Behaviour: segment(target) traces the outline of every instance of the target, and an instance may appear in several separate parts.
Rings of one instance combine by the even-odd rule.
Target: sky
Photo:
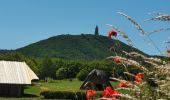
[[[110,27],[106,26],[106,24],[111,24],[118,27],[123,31],[128,34],[129,38],[133,41],[135,47],[144,52],[148,54],[155,55],[161,55],[153,45],[149,45],[145,38],[141,36],[139,31],[135,28],[133,24],[125,18],[116,13],[120,11],[126,13],[138,22],[142,27],[142,28],[148,32],[157,29],[162,28],[166,28],[170,27],[170,22],[150,21],[144,22],[144,20],[153,17],[147,13],[154,12],[160,12],[170,14],[170,0],[0,0],[0,49],[10,49],[8,50],[20,48],[25,46],[53,36],[64,34],[71,34],[75,35],[83,33],[86,34],[94,34],[94,30],[96,25],[100,26],[99,27],[99,34],[107,36],[107,31],[111,29]],[[170,31],[165,31],[153,34],[150,36],[156,45],[160,49],[162,53],[166,53],[165,45],[163,41],[167,40],[170,35]],[[124,39],[119,36],[117,38],[122,41],[126,43]]]

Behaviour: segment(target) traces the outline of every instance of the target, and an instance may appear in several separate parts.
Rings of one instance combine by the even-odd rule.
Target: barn
[[[36,80],[39,79],[36,75],[29,67],[25,62],[8,61],[0,61],[0,96],[13,96],[18,97],[22,96],[22,95],[24,92],[24,86],[26,85],[30,85],[32,80]]]

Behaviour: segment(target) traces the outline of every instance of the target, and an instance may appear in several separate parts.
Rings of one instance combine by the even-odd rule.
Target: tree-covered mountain
[[[121,42],[117,40],[109,39],[105,36],[99,36],[87,34],[82,34],[80,35],[62,35],[51,37],[47,39],[43,40],[40,41],[29,45],[15,50],[16,51],[21,53],[27,56],[34,57],[42,58],[43,57],[61,58],[68,59],[77,59],[94,60],[98,60],[103,59],[109,56],[115,55],[115,51],[114,53],[113,49],[116,49],[117,54],[120,55],[122,51],[123,50],[129,52],[133,50],[134,51],[141,53],[144,53],[140,51]],[[112,47],[112,51],[110,48]]]
[[[88,73],[95,68],[98,69],[103,70],[112,75],[112,72],[114,72],[114,76],[120,76],[125,77],[123,72],[127,70],[123,67],[120,67],[121,65],[114,63],[110,60],[105,60],[106,57],[115,55],[116,54],[120,56],[126,56],[124,55],[123,55],[122,51],[130,52],[135,51],[142,54],[146,55],[144,53],[117,40],[109,39],[105,36],[95,35],[87,35],[81,34],[83,35],[62,35],[56,36],[43,40],[15,50],[0,50],[0,60],[15,61],[25,61],[30,67],[39,77],[40,79],[44,79],[46,77],[50,77],[56,79],[74,78],[76,77],[81,80],[84,80]],[[132,66],[131,67],[127,67],[130,71],[131,72],[135,74],[137,72],[141,70]],[[165,61],[169,61],[166,57],[156,56],[158,57],[165,60]],[[116,53],[114,51],[115,49]]]

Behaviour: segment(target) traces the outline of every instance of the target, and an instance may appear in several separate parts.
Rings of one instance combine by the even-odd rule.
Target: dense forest
[[[114,73],[115,76],[120,76],[124,77],[123,71],[125,71],[126,70],[122,67],[119,67],[122,65],[117,65],[110,60],[94,60],[90,61],[82,60],[68,60],[56,58],[48,58],[50,57],[42,58],[33,58],[27,57],[21,54],[21,53],[14,52],[12,53],[6,53],[0,54],[0,58],[1,60],[16,61],[25,61],[31,68],[39,77],[40,79],[44,79],[48,77],[54,79],[66,79],[77,78],[80,80],[84,80],[87,75],[91,70],[95,69],[99,69],[103,70],[110,76]],[[138,69],[130,67],[132,72],[135,73],[139,70]]]

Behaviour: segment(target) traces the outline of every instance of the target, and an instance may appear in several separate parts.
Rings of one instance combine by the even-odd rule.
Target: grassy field
[[[41,99],[40,95],[40,91],[44,89],[56,90],[60,90],[75,91],[79,90],[80,87],[83,82],[81,81],[75,80],[69,81],[71,80],[55,80],[51,82],[44,82],[42,81],[34,83],[32,84],[34,85],[25,87],[24,91],[25,95],[23,97],[19,98],[4,98],[0,97],[0,100],[39,100]],[[118,84],[113,82],[112,81],[112,86],[114,87]]]
[[[83,82],[82,81],[74,80],[71,81],[67,80],[55,80],[55,81],[48,83],[43,82],[39,82],[40,86],[41,84],[41,89],[46,88],[44,89],[57,90],[62,90],[75,91],[79,90],[80,87]]]

